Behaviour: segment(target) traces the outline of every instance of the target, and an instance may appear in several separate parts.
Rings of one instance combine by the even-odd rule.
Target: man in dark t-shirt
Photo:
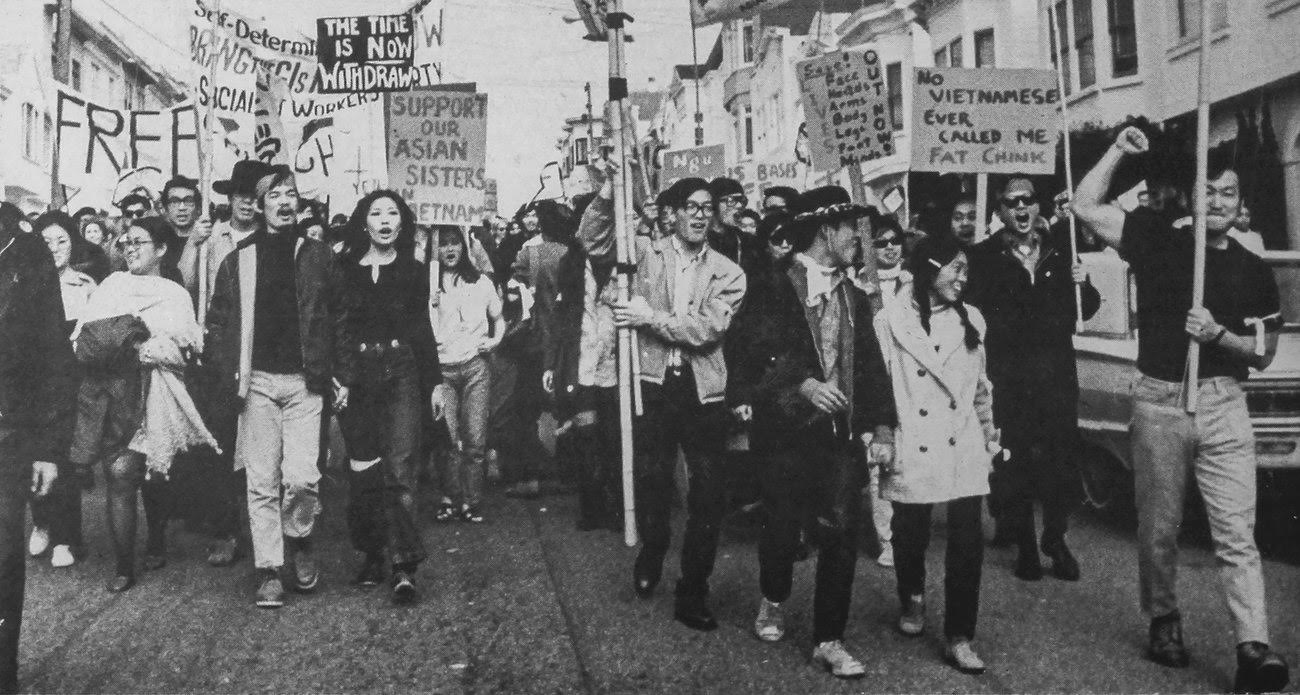
[[[1268,646],[1268,624],[1261,561],[1255,542],[1256,472],[1253,429],[1241,384],[1251,368],[1266,369],[1275,353],[1280,320],[1277,286],[1268,266],[1227,235],[1243,204],[1237,171],[1212,161],[1207,182],[1205,289],[1203,307],[1192,307],[1195,238],[1191,230],[1171,227],[1145,208],[1129,214],[1103,200],[1122,159],[1148,151],[1148,143],[1140,129],[1126,128],[1077,189],[1074,210],[1085,225],[1129,262],[1138,290],[1139,377],[1133,384],[1132,451],[1139,522],[1139,566],[1142,608],[1150,618],[1148,658],[1168,667],[1188,665],[1176,595],[1177,543],[1187,479],[1194,476],[1206,503],[1221,579],[1237,639],[1238,666],[1235,692],[1269,692],[1281,690],[1289,680],[1289,665]],[[1196,409],[1190,414],[1181,393],[1190,339],[1200,344]]]

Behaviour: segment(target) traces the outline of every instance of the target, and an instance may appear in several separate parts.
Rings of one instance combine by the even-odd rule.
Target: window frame
[[[973,56],[975,68],[996,68],[997,63],[996,58],[996,39],[995,30],[993,26],[973,32]],[[991,48],[990,62],[987,65],[983,62],[981,49],[983,44],[983,40],[987,40]]]

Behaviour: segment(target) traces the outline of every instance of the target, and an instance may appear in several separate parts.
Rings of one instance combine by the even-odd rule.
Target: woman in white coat
[[[875,328],[892,383],[899,420],[894,464],[882,474],[881,495],[893,505],[892,531],[898,594],[903,607],[898,629],[908,636],[921,636],[925,623],[925,553],[929,541],[932,506],[947,503],[948,539],[945,560],[945,658],[962,672],[978,674],[986,667],[972,647],[978,610],[983,550],[980,500],[987,492],[993,454],[1000,451],[999,434],[993,424],[991,387],[985,373],[984,320],[978,311],[960,301],[967,279],[967,258],[955,240],[947,236],[926,238],[918,245],[911,260],[912,286],[901,290],[899,300],[887,306],[875,319]]]

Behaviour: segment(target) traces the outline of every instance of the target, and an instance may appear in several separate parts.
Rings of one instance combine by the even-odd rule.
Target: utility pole
[[[57,0],[55,42],[53,48],[53,76],[56,81],[67,85],[70,78],[71,54],[71,8],[72,0]],[[51,209],[57,209],[66,204],[59,174],[60,147],[57,137],[52,145],[51,182],[50,205]],[[62,120],[62,114],[58,114],[58,119]]]

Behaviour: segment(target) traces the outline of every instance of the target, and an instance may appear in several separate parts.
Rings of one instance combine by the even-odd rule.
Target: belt
[[[387,342],[359,343],[358,352],[364,353],[369,351],[377,353],[382,353],[387,350],[396,349],[403,346],[403,343],[397,339],[392,340]]]

